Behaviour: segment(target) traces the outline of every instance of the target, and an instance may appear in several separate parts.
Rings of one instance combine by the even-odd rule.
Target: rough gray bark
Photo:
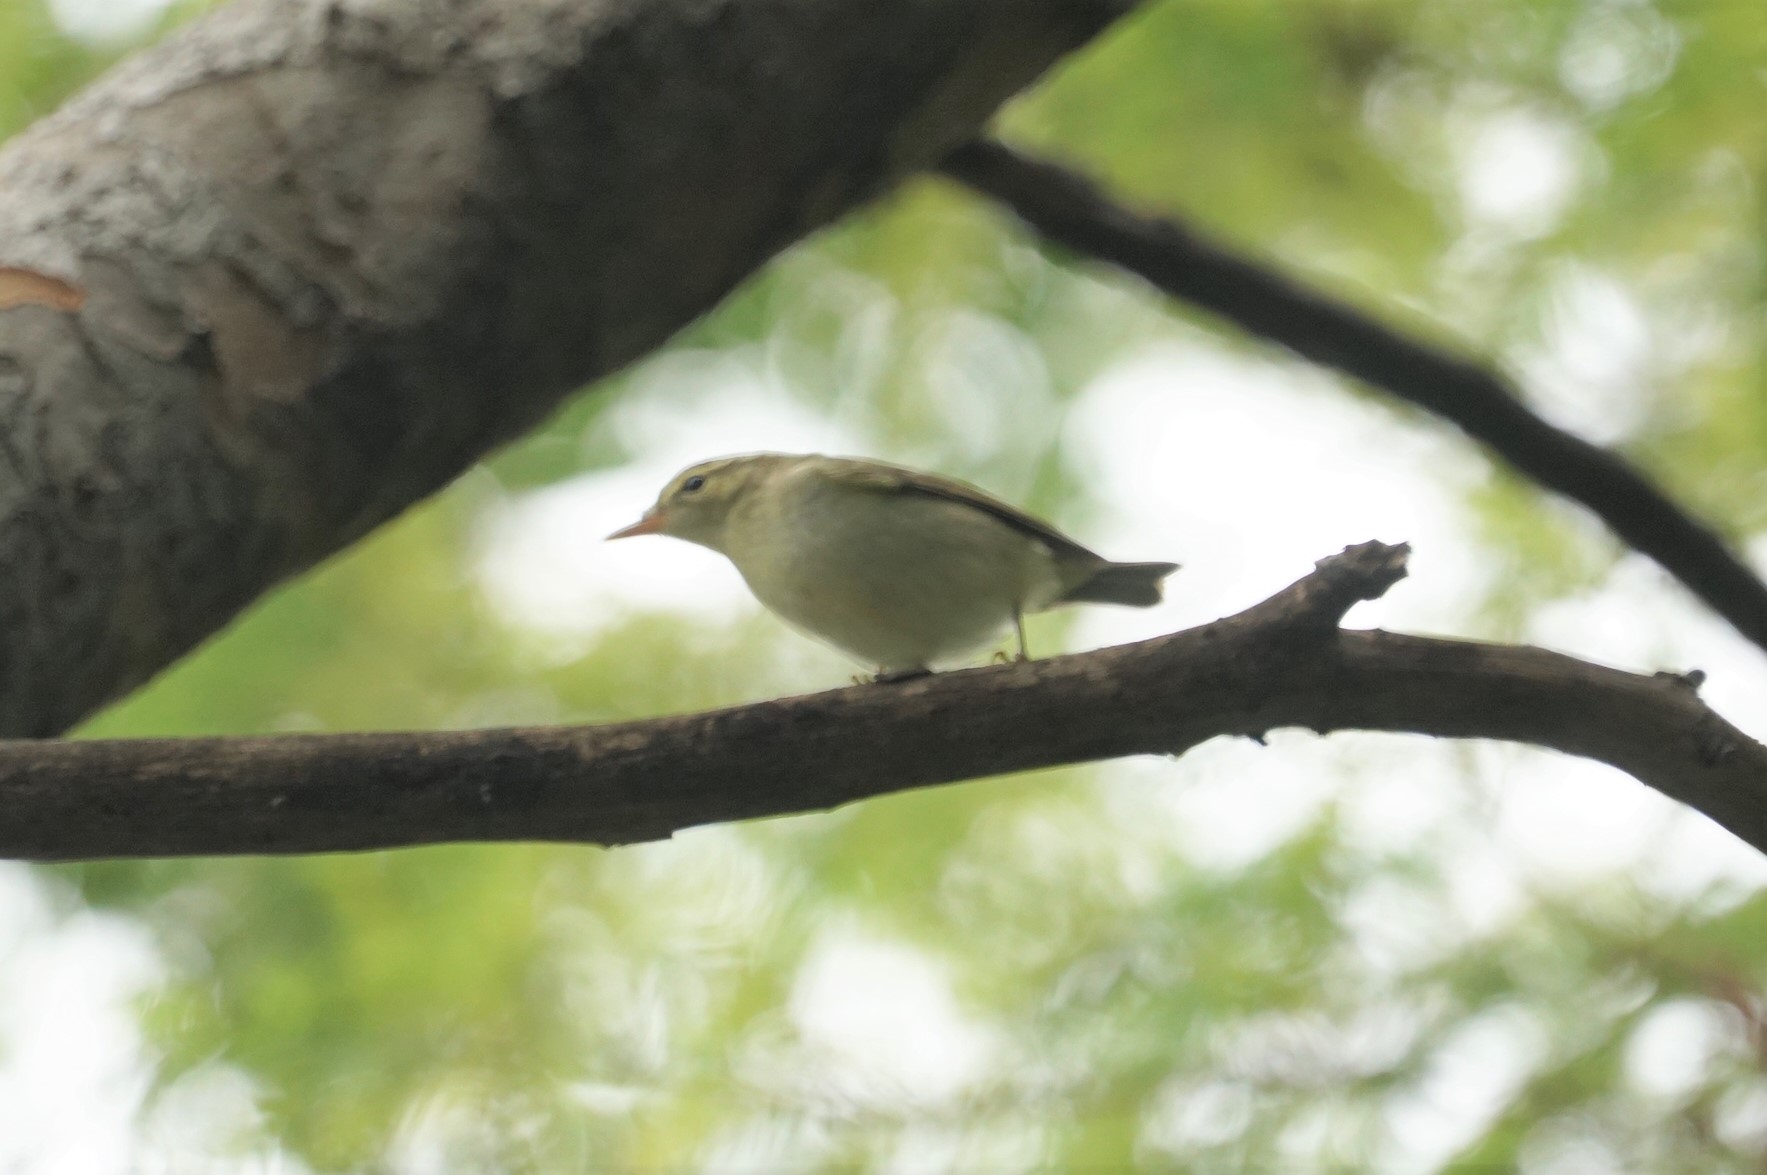
[[[1538,649],[1344,630],[1338,624],[1354,602],[1379,596],[1404,574],[1405,548],[1369,543],[1322,562],[1314,573],[1247,612],[1183,633],[1087,653],[765,702],[733,709],[598,727],[442,732],[0,744],[0,856],[39,859],[359,850],[461,840],[640,841],[703,823],[806,811],[929,784],[1133,754],[1177,754],[1220,734],[1260,737],[1276,727],[1379,730],[1521,741],[1607,762],[1706,814],[1755,847],[1767,850],[1767,748],[1730,726],[1698,700],[1696,674],[1639,676]]]
[[[485,450],[536,421],[566,392],[651,350],[781,248],[970,136],[998,104],[1136,0],[236,0],[119,67],[89,91],[0,150],[0,735],[51,735],[167,664],[275,581],[315,562],[450,479]]]

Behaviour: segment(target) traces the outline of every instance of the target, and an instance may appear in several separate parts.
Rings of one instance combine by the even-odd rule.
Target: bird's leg
[[[1022,609],[1014,608],[1013,617],[1018,643],[1018,653],[1017,660],[1022,661],[1030,660],[1024,625]]]
[[[924,666],[903,669],[887,670],[881,668],[872,680],[878,684],[890,684],[910,680],[931,674],[932,670]]]

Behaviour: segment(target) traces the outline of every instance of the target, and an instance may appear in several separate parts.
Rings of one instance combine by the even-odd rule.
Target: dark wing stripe
[[[914,472],[894,466],[842,462],[840,479],[852,485],[884,492],[921,496],[948,501],[982,511],[1011,528],[1043,543],[1058,557],[1104,562],[1101,557],[1043,522],[1008,505],[965,483],[935,475]]]

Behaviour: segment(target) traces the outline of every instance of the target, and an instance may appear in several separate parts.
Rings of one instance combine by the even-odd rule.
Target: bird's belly
[[[738,565],[756,598],[789,623],[852,654],[864,662],[888,670],[921,668],[962,656],[998,636],[1034,589],[1038,567],[1034,550],[1017,535],[967,510],[953,517],[945,504],[897,500],[870,505],[844,502],[837,519],[810,504],[775,532],[780,538],[763,556]]]

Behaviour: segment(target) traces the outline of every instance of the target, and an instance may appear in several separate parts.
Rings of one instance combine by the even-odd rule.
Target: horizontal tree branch
[[[1588,508],[1624,542],[1656,561],[1752,642],[1767,650],[1767,587],[1715,531],[1683,509],[1623,457],[1551,425],[1528,409],[1507,380],[1496,372],[1381,324],[1347,304],[1232,250],[1174,218],[1141,216],[1114,201],[1089,179],[1059,165],[1031,158],[997,141],[982,140],[963,145],[941,164],[946,174],[1000,201],[1053,242],[1131,271],[1175,298],[1187,301],[1321,365],[1340,371],[1453,423],[1530,480]]]
[[[1195,629],[1082,654],[948,673],[887,685],[865,685],[711,712],[602,726],[464,731],[191,739],[0,743],[0,857],[47,859],[363,850],[452,841],[544,840],[614,844],[662,838],[692,825],[824,809],[870,796],[982,776],[1138,754],[1175,755],[1221,734],[1256,737],[1278,727],[1396,731],[1530,743],[1607,762],[1708,815],[1755,847],[1767,849],[1767,751],[1699,701],[1696,676],[1639,676],[1541,650],[1340,629],[1341,618],[1356,601],[1378,597],[1404,574],[1407,549],[1370,542],[1323,561],[1312,574],[1245,612]]]

